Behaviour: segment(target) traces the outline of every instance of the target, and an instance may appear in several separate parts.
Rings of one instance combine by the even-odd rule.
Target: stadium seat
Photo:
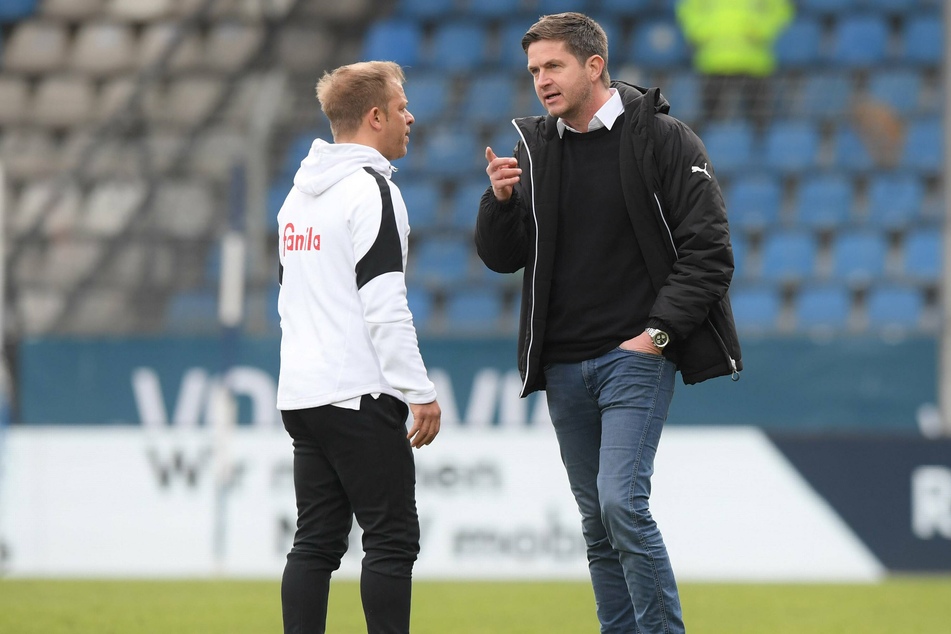
[[[866,7],[880,11],[896,14],[900,14],[917,8],[919,0],[863,0]]]
[[[854,203],[854,191],[851,179],[839,174],[824,173],[819,175],[807,177],[801,180],[797,189],[796,218],[799,224],[815,229],[835,229],[848,223],[851,219]]]
[[[940,12],[930,12],[911,16],[906,22],[902,33],[903,49],[903,58],[913,63],[936,67],[942,63],[944,52],[944,26]]]
[[[822,57],[822,48],[823,30],[819,21],[811,17],[800,16],[795,19],[778,37],[774,45],[774,52],[776,57],[777,65],[782,69],[797,69],[810,67]]]
[[[157,185],[150,211],[152,226],[159,232],[158,236],[167,236],[172,238],[193,239],[207,238],[215,213],[215,205],[210,184],[196,179],[190,180],[175,179],[163,181]]]
[[[898,113],[907,115],[916,113],[921,102],[921,96],[923,88],[923,80],[922,75],[917,69],[908,67],[890,69],[882,69],[870,74],[868,88],[869,97],[892,108]]]
[[[225,88],[224,80],[215,74],[195,74],[182,76],[174,81],[163,94],[159,105],[160,111],[152,113],[156,120],[182,126],[192,126],[204,121],[218,104]]]
[[[624,56],[624,60],[644,69],[666,69],[671,67],[684,66],[689,63],[689,52],[681,30],[673,19],[659,18],[647,18],[636,23],[632,30]]]
[[[393,61],[403,66],[417,66],[420,61],[420,53],[422,37],[421,27],[415,22],[408,20],[391,19],[375,22],[369,26],[364,40],[362,60],[388,60]]]
[[[600,10],[614,17],[639,17],[654,4],[654,0],[601,0],[599,4]],[[569,4],[569,2],[556,0],[555,3],[563,6]],[[584,9],[576,9],[562,8],[562,11],[581,11]],[[540,0],[540,4],[553,4],[553,2],[545,2],[545,0]]]
[[[773,286],[752,287],[742,287],[731,290],[730,297],[736,326],[741,333],[758,333],[771,332],[777,330],[782,311],[782,300],[778,290]]]
[[[79,72],[99,76],[121,73],[130,70],[136,58],[136,45],[131,25],[114,22],[97,22],[84,23],[80,26],[71,49],[67,56],[70,68]]]
[[[103,10],[107,15],[126,20],[140,22],[147,22],[166,17],[171,14],[175,4],[174,0],[107,0]]]
[[[834,233],[831,249],[833,279],[850,284],[863,286],[873,283],[884,275],[888,248],[886,237],[879,231],[859,229]]]
[[[821,138],[817,125],[811,121],[780,121],[772,124],[764,131],[762,160],[767,168],[783,173],[796,173],[817,167]]]
[[[172,21],[159,21],[144,25],[137,51],[136,64],[140,67],[145,68],[158,62],[172,43],[173,38],[179,37],[179,32],[182,28],[179,23]],[[195,69],[203,63],[204,52],[202,46],[203,42],[194,30],[180,36],[174,52],[169,58],[167,69],[174,71],[181,71]]]
[[[667,97],[671,104],[671,114],[689,124],[699,120],[702,110],[701,99],[702,87],[696,74],[692,72],[679,72],[672,75],[662,87],[662,93]]]
[[[511,75],[499,73],[495,73],[487,75],[468,75],[465,81],[466,88],[462,102],[463,121],[480,124],[497,122],[501,124],[506,124],[517,114],[514,109],[518,92],[517,80]]]
[[[783,203],[782,183],[779,179],[767,174],[756,174],[752,175],[737,176],[726,189],[725,195],[731,228],[745,230],[762,231],[778,222]]]
[[[467,14],[481,18],[491,18],[495,19],[508,17],[512,12],[512,4],[511,0],[465,0],[465,11]]]
[[[469,233],[474,229],[480,201],[488,186],[488,178],[483,175],[458,184],[451,198],[450,213],[450,224],[454,227]]]
[[[47,178],[38,178],[29,180],[13,204],[9,222],[13,238],[20,238],[39,228],[42,220],[48,215],[60,215],[77,216],[82,202],[82,194],[77,182]]]
[[[64,309],[66,303],[64,293],[55,289],[43,288],[33,288],[25,287],[20,290],[21,296],[17,304],[20,311],[20,318],[24,334],[30,335],[45,334],[52,328]]]
[[[92,118],[95,101],[95,88],[90,80],[76,75],[51,75],[41,79],[34,96],[30,111],[30,121],[38,125],[59,128],[77,126],[86,123]]]
[[[849,68],[871,68],[885,61],[888,56],[889,26],[884,16],[873,13],[866,14],[848,14],[841,17],[834,26],[830,62]]]
[[[734,281],[752,277],[749,268],[749,245],[746,239],[741,235],[734,233],[731,236],[731,248],[733,256],[734,266],[734,270],[733,277]]]
[[[902,248],[902,274],[913,281],[924,283],[935,283],[941,278],[943,263],[943,238],[940,228],[918,228],[905,235]]]
[[[408,108],[418,122],[424,125],[429,125],[447,114],[452,92],[451,88],[452,84],[450,79],[443,73],[437,72],[411,72],[407,74],[407,79],[404,89],[408,102]]]
[[[423,148],[417,147],[417,153],[422,155],[422,169],[433,175],[441,176],[456,175],[469,175],[481,168],[484,173],[484,151],[479,145],[473,132],[465,128],[441,128],[427,132]]]
[[[233,72],[245,66],[257,52],[264,38],[264,28],[262,24],[223,21],[214,23],[205,39],[203,62],[205,66],[210,69],[221,72]]]
[[[441,207],[441,192],[437,181],[433,179],[421,179],[399,184],[400,191],[407,209],[410,225],[414,231],[435,228],[439,223]]]
[[[79,21],[87,19],[97,14],[101,11],[103,0],[44,0],[40,5],[40,13],[45,17]]]
[[[145,199],[146,187],[143,182],[125,181],[104,181],[96,184],[86,199],[80,214],[80,231],[85,235],[102,238],[116,237],[124,231]]]
[[[407,289],[407,300],[410,311],[412,313],[414,325],[418,331],[426,331],[432,326],[435,310],[435,304],[433,293],[427,289],[417,286],[412,286]]]
[[[224,126],[216,126],[205,129],[195,137],[188,161],[189,173],[196,174],[215,181],[224,182],[231,178],[233,168],[237,165],[243,163],[248,144],[246,135],[235,129]]]
[[[430,66],[449,72],[471,71],[481,68],[487,59],[487,35],[486,28],[482,23],[475,21],[449,21],[438,24],[430,42],[425,61]]]
[[[410,262],[408,266],[410,277],[417,283],[447,287],[463,282],[470,275],[469,256],[471,249],[469,240],[442,236],[433,236],[417,243],[410,253]]]
[[[31,20],[15,25],[5,44],[3,54],[3,70],[24,73],[43,73],[61,70],[65,63],[69,41],[66,26],[58,22],[39,20]]]
[[[872,169],[875,165],[868,148],[850,123],[837,127],[833,135],[832,150],[832,162],[834,167],[847,172],[856,173],[866,172]]]
[[[866,303],[866,310],[869,327],[875,329],[915,329],[920,325],[924,312],[925,304],[923,296],[916,288],[896,286],[876,286],[871,289]]]
[[[905,142],[900,161],[902,166],[925,173],[937,174],[941,171],[943,164],[943,128],[939,118],[923,118],[910,121],[906,129]]]
[[[904,229],[917,220],[921,215],[925,195],[923,182],[916,175],[902,172],[888,172],[876,177],[870,181],[868,192],[868,220],[871,225],[889,230]]]
[[[825,329],[842,330],[848,327],[851,310],[851,296],[849,290],[842,286],[822,286],[806,286],[801,289],[796,298],[794,312],[797,328],[805,330]]]
[[[791,95],[793,99],[791,110],[797,115],[810,119],[829,119],[833,120],[847,116],[850,103],[853,97],[852,75],[848,72],[832,70],[834,71],[818,71],[807,75],[804,79],[802,85],[795,95]]]
[[[702,137],[710,158],[718,174],[730,174],[746,170],[754,164],[754,143],[755,135],[752,127],[747,121],[725,121],[723,122],[712,122],[704,127]]]
[[[0,75],[0,126],[8,126],[20,124],[25,120],[29,111],[29,85],[25,78],[8,74]]]
[[[400,0],[397,4],[397,10],[400,15],[404,15],[416,19],[430,19],[442,17],[448,15],[453,12],[454,8],[455,0]]]
[[[860,7],[863,0],[800,0],[799,3],[803,11],[813,12],[825,14],[837,14],[855,10]]]
[[[0,22],[6,23],[20,21],[33,15],[37,12],[39,0],[3,0],[0,4]]]
[[[498,328],[504,305],[500,292],[493,288],[478,287],[470,289],[458,289],[451,291],[447,297],[445,311],[446,327],[452,331],[466,334],[483,333],[489,333],[494,331]]]
[[[810,232],[798,228],[788,230],[778,230],[768,233],[764,238],[761,250],[761,278],[775,283],[798,283],[811,278],[814,275],[818,250],[818,246],[815,236]]]
[[[531,83],[531,78],[528,74],[526,54],[521,47],[522,38],[529,28],[533,25],[537,18],[518,14],[504,21],[500,28],[498,39],[499,44],[498,61],[503,68],[510,69],[517,72],[514,76],[518,79]],[[613,45],[610,50],[614,50]]]
[[[6,175],[11,178],[24,179],[34,178],[49,175],[60,169],[54,158],[59,156],[59,150],[54,142],[50,131],[39,129],[28,129],[24,127],[17,127],[5,132],[0,139],[0,156],[6,171]]]

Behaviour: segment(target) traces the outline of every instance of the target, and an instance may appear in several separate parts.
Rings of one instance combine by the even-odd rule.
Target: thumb
[[[496,155],[493,151],[491,147],[487,146],[486,148],[485,155],[487,161],[490,162],[498,157]]]

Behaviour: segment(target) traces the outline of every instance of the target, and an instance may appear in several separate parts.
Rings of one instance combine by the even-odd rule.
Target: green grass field
[[[0,580],[0,632],[7,634],[259,634],[281,632],[278,581],[106,581]],[[897,578],[876,585],[683,584],[681,589],[688,632],[695,634],[944,634],[951,631],[951,577]],[[513,583],[417,582],[414,587],[413,633],[418,634],[578,634],[598,632],[591,590],[587,583]],[[356,582],[334,582],[327,631],[332,634],[365,633]]]

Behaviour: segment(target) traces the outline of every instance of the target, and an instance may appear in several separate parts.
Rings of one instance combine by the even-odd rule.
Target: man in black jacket
[[[712,166],[700,140],[686,125],[668,115],[669,105],[658,91],[610,81],[607,68],[607,38],[598,23],[576,12],[545,16],[529,29],[522,41],[536,93],[550,115],[514,120],[521,139],[512,157],[497,157],[491,148],[485,149],[490,186],[481,201],[474,237],[479,255],[490,269],[504,274],[524,268],[518,363],[523,380],[522,396],[544,388],[569,481],[580,511],[601,632],[684,632],[678,591],[664,542],[649,510],[650,475],[678,369],[685,384],[723,375],[737,377],[743,365],[727,292],[734,268],[725,208]]]

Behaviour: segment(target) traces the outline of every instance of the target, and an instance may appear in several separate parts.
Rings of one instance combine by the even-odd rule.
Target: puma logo
[[[704,163],[704,167],[692,166],[691,169],[692,173],[702,173],[706,175],[708,179],[713,179],[710,175],[707,170],[707,163]]]

